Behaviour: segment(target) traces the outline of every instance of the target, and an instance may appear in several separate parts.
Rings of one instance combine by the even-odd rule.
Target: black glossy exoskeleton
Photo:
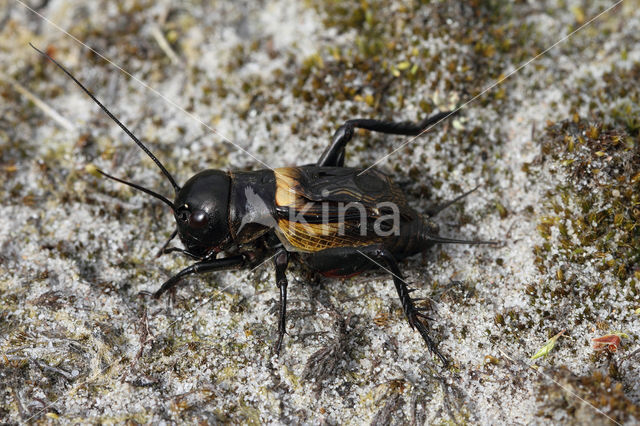
[[[175,189],[174,201],[143,187],[101,172],[105,176],[138,189],[162,201],[172,209],[176,222],[176,229],[159,253],[180,252],[197,261],[167,280],[154,294],[156,298],[175,286],[187,275],[254,266],[270,259],[274,260],[276,281],[280,291],[280,306],[277,341],[274,348],[279,351],[285,331],[287,291],[286,267],[294,259],[305,264],[313,271],[332,277],[347,277],[370,269],[383,269],[392,276],[405,315],[411,327],[418,331],[431,351],[446,364],[446,360],[430,336],[426,322],[429,318],[416,306],[398,266],[400,260],[426,250],[437,243],[460,243],[479,244],[487,242],[450,239],[438,236],[438,227],[429,219],[424,219],[408,205],[402,192],[385,174],[373,168],[366,170],[344,167],[345,146],[351,139],[356,128],[397,135],[418,135],[427,127],[450,116],[452,112],[442,112],[417,123],[362,119],[350,120],[338,128],[331,143],[314,165],[243,172],[206,170],[195,175],[180,187],[159,160],[72,75],[52,58],[39,51],[57,65],[99,105],[157,165]],[[185,248],[169,247],[169,242],[177,235]],[[429,212],[430,217],[468,193]]]

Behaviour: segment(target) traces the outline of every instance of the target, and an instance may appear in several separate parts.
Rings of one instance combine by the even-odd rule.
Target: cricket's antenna
[[[47,58],[59,68],[71,79],[119,126],[156,164],[171,183],[176,193],[180,190],[180,186],[176,182],[172,176],[159,160],[155,156],[133,133],[110,112],[87,88],[64,67],[49,55],[35,47],[33,44],[29,43],[30,46],[39,53]],[[163,199],[167,201],[165,197],[160,198],[159,194],[156,194],[151,191],[124,181],[119,180],[121,182],[137,188],[152,195],[155,194],[156,198]],[[105,176],[112,177],[107,175],[104,172]],[[170,202],[169,205],[173,206]]]
[[[166,204],[173,210],[175,210],[173,203],[165,197],[149,189],[137,184],[115,177],[97,168],[94,168],[94,170],[108,178],[123,184],[127,185],[145,193],[154,197],[158,199]]]

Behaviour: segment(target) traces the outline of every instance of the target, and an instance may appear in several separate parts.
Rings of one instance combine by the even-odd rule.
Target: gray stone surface
[[[627,0],[495,87],[490,86],[614,4],[606,1],[485,2],[287,1],[142,2],[137,0],[112,2],[49,1],[36,10],[59,28],[30,12],[17,0],[0,1],[0,422],[159,422],[306,423],[466,423],[495,424],[639,422],[640,389],[638,378],[640,202],[638,77],[640,73],[640,2]],[[31,42],[66,64],[161,159],[180,182],[204,168],[250,169],[314,163],[342,121],[358,116],[410,120],[469,101],[456,119],[439,125],[378,164],[405,184],[412,203],[419,211],[480,184],[479,190],[437,218],[444,236],[504,240],[504,246],[441,246],[402,263],[406,279],[434,300],[433,334],[453,364],[444,370],[405,321],[390,278],[379,272],[344,280],[314,279],[297,266],[290,271],[290,322],[286,345],[280,357],[271,356],[277,295],[271,263],[250,271],[220,273],[189,279],[173,300],[146,300],[137,293],[154,289],[189,260],[170,256],[154,259],[155,252],[172,231],[172,217],[162,203],[85,171],[90,163],[169,195],[171,189],[152,163],[71,81],[27,45]],[[361,132],[349,147],[348,165],[370,166],[408,140]],[[594,352],[589,339],[615,332],[626,334],[616,353]],[[530,360],[549,338],[566,329],[548,357]],[[59,30],[63,29],[136,77],[130,78]]]

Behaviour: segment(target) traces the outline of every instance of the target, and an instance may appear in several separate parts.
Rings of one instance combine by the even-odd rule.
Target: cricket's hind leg
[[[426,321],[433,320],[424,313],[426,309],[415,306],[415,301],[419,300],[411,297],[410,293],[416,289],[409,289],[398,266],[396,259],[388,249],[380,246],[368,246],[357,250],[362,255],[392,275],[392,278],[406,318],[411,328],[418,331],[430,351],[437,356],[445,367],[448,365],[448,361],[444,355],[438,350],[436,342],[431,338]]]
[[[396,122],[371,119],[354,119],[346,121],[343,125],[338,128],[334,135],[331,143],[325,150],[315,166],[324,167],[336,166],[341,168],[344,164],[345,146],[352,139],[355,128],[360,128],[371,131],[390,134],[416,136],[426,129],[430,126],[455,114],[458,111],[446,111],[434,115],[425,119],[418,123],[408,122]]]
[[[305,262],[314,270],[324,275],[333,277],[353,275],[370,269],[381,269],[391,274],[406,318],[412,328],[418,331],[425,342],[429,350],[439,358],[445,366],[448,364],[447,359],[438,351],[436,342],[431,338],[426,321],[431,319],[424,313],[424,308],[417,307],[415,303],[418,299],[411,298],[410,293],[415,289],[409,289],[401,274],[396,259],[390,250],[381,245],[371,245],[358,247],[343,247],[327,249],[307,255]]]

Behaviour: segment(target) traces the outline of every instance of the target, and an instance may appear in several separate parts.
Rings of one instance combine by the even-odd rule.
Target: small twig
[[[43,361],[34,358],[30,358],[31,361],[35,362],[38,366],[44,370],[50,371],[54,373],[58,374],[62,376],[66,379],[70,381],[72,381],[77,377],[73,375],[73,374],[59,368],[58,368],[51,366]]]
[[[69,131],[75,130],[75,126],[51,107],[21,84],[11,77],[0,72],[0,80],[3,80],[9,83],[13,88],[13,89],[32,102],[47,115],[48,115],[64,128]]]
[[[18,410],[21,419],[23,420],[26,418],[26,414],[23,406],[18,393],[14,387],[12,386],[11,388],[14,400],[15,400]]]
[[[141,358],[143,354],[144,348],[146,344],[155,340],[155,337],[151,331],[149,326],[148,317],[148,312],[147,308],[145,308],[142,316],[139,321],[140,332],[139,339],[140,347],[134,359],[131,364],[134,365]]]
[[[640,348],[637,348],[637,349],[631,352],[621,359],[621,362],[627,361],[628,360],[639,353],[640,353]]]
[[[158,44],[161,49],[169,58],[173,64],[180,64],[180,59],[171,47],[167,40],[162,33],[162,32],[158,26],[153,26],[151,30],[151,34]]]

